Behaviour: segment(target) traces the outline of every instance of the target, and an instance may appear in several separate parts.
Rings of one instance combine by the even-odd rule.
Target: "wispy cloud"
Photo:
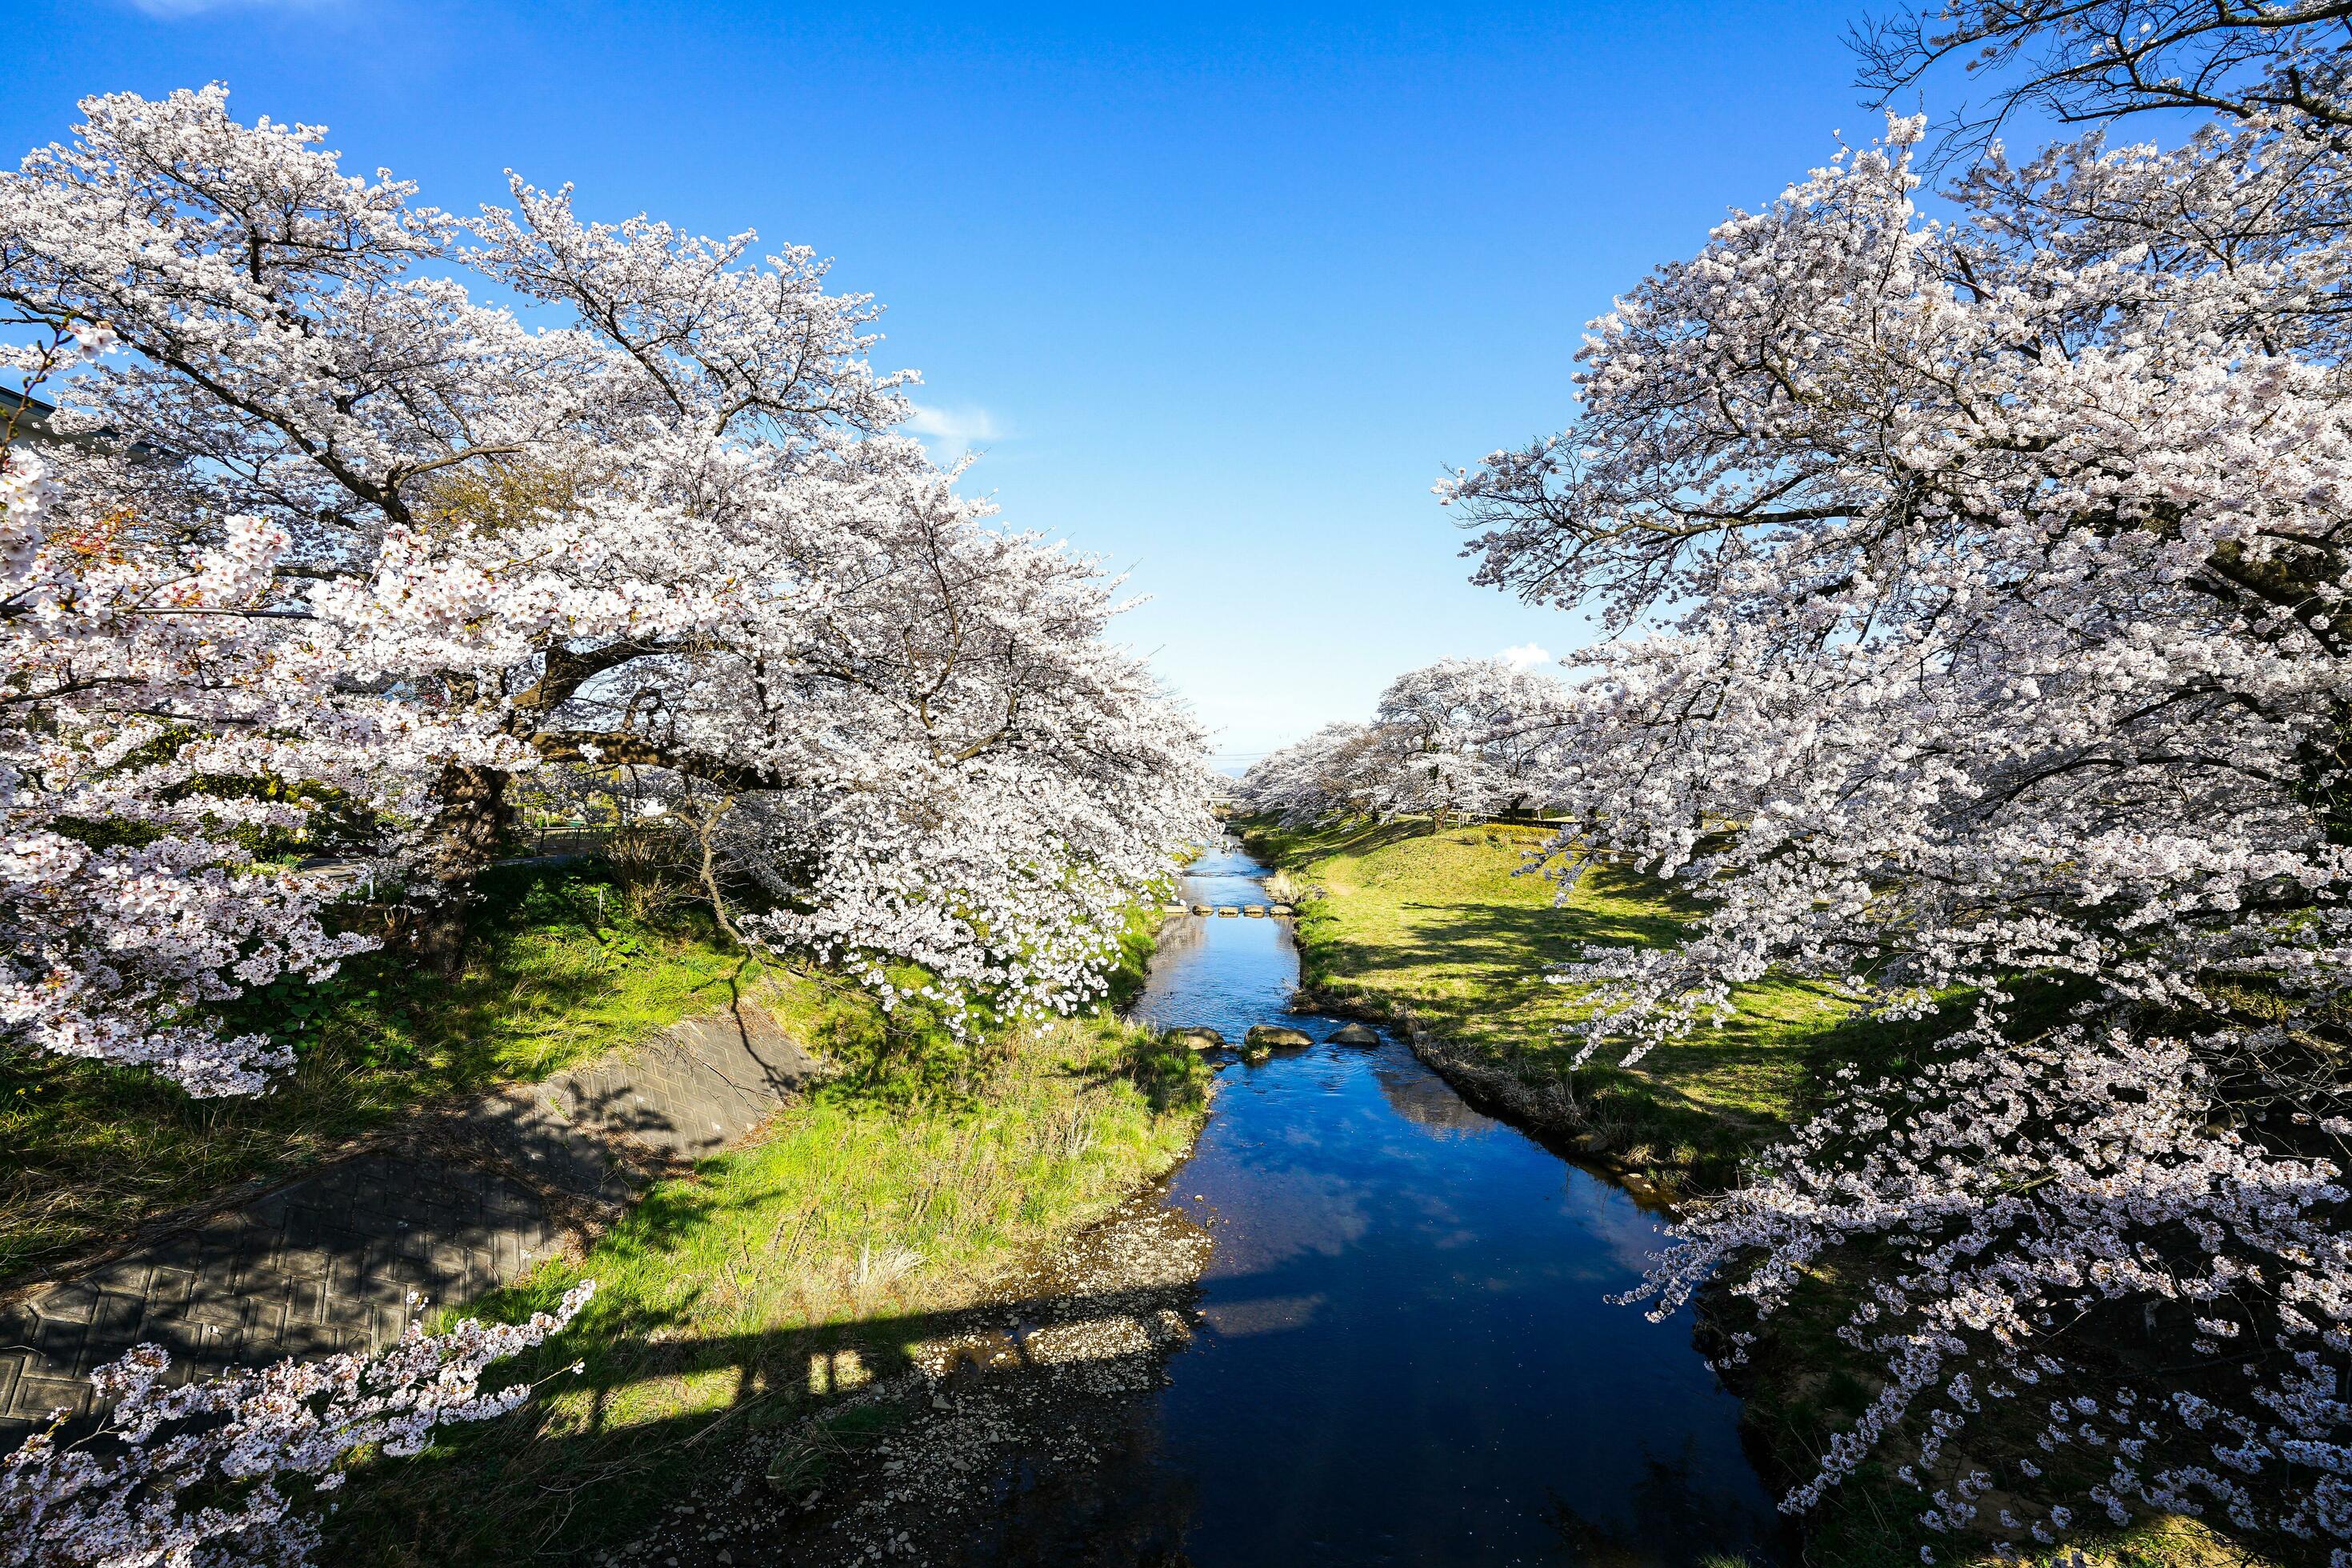
[[[972,406],[948,409],[916,404],[913,416],[901,427],[923,441],[938,461],[951,464],[964,457],[974,445],[1003,438],[1008,433],[986,410]]]
[[[1552,657],[1547,649],[1533,642],[1506,648],[1497,657],[1510,664],[1515,668],[1523,669],[1552,662]]]

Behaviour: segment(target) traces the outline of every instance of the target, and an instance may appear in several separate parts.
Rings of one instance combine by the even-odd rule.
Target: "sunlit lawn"
[[[1590,870],[1561,906],[1553,881],[1525,869],[1527,852],[1546,837],[1538,828],[1493,824],[1433,833],[1425,822],[1297,831],[1252,825],[1252,845],[1325,890],[1300,919],[1300,942],[1310,984],[1375,1005],[1402,1006],[1456,1041],[1487,1051],[1529,1078],[1567,1074],[1582,1039],[1563,1030],[1588,1011],[1581,992],[1548,978],[1554,965],[1581,956],[1587,945],[1665,944],[1675,941],[1692,911],[1655,882],[1612,870]],[[1577,1077],[1579,1092],[1618,1153],[1683,1166],[1738,1152],[1798,1112],[1815,1053],[1847,1019],[1846,1005],[1811,984],[1770,979],[1738,991],[1736,1016],[1682,1045],[1654,1050],[1630,1069],[1612,1066],[1615,1051],[1602,1049]]]

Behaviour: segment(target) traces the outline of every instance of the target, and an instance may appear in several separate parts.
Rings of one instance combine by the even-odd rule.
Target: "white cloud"
[[[974,444],[1003,438],[1007,433],[984,409],[974,407],[947,409],[915,404],[913,415],[901,427],[924,441],[937,460],[952,465],[968,453]]]
[[[1530,642],[1505,649],[1497,657],[1517,669],[1524,669],[1552,662],[1552,656],[1542,646]]]

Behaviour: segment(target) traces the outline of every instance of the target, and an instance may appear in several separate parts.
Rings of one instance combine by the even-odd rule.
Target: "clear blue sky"
[[[1212,727],[1231,763],[1365,709],[1388,676],[1433,658],[1537,643],[1558,655],[1587,636],[1579,623],[1467,585],[1455,530],[1427,492],[1440,468],[1565,424],[1580,326],[1657,260],[1694,251],[1729,205],[1757,205],[1831,153],[1832,129],[1867,135],[1839,38],[1853,6],[1791,2],[1219,9],[1101,5],[985,16],[980,6],[459,4],[440,0],[16,0],[0,154],[64,137],[82,93],[228,82],[237,114],[326,123],[352,168],[388,166],[445,208],[503,198],[506,166],[540,184],[576,183],[583,214],[616,219],[642,210],[714,234],[750,228],[836,258],[835,281],[886,303],[881,364],[919,368],[936,447],[968,433],[985,455],[969,482],[998,499],[1007,518],[1110,556],[1151,599],[1123,627]]]

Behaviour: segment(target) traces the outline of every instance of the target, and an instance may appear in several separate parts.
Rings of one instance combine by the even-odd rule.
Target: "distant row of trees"
[[[1304,741],[1270,753],[1249,770],[1234,787],[1236,807],[1298,823],[1334,816],[1428,817],[1441,829],[1450,820],[1538,811],[1555,769],[1549,753],[1568,690],[1557,678],[1507,658],[1444,660],[1399,676],[1382,693],[1369,721],[1328,724]]]

